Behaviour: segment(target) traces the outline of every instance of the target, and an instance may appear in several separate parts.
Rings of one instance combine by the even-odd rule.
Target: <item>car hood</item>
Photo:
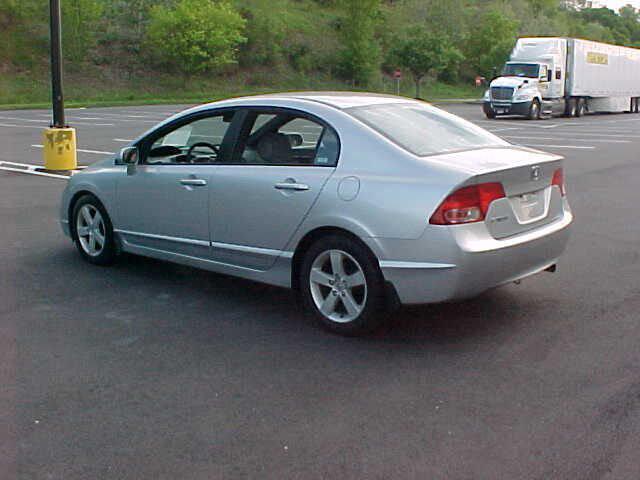
[[[86,167],[86,168],[81,171],[86,172],[88,172],[105,168],[106,167],[110,167],[114,165],[114,158],[108,158],[93,163]]]

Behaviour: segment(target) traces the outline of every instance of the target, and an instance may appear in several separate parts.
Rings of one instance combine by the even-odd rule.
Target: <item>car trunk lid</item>
[[[494,238],[499,239],[508,237],[531,230],[552,222],[563,215],[562,195],[559,187],[552,185],[555,172],[562,167],[562,157],[520,147],[508,147],[506,148],[490,148],[443,155],[434,160],[445,163],[457,169],[463,169],[472,175],[463,185],[468,185],[497,182],[501,183],[504,189],[505,197],[493,201],[489,207],[485,219],[488,230]]]

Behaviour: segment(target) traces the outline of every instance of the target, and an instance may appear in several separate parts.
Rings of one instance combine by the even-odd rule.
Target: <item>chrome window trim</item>
[[[253,247],[241,245],[232,244],[217,242],[211,242],[211,247],[222,249],[255,254],[280,257],[281,256],[285,258],[293,258],[293,252],[270,249],[257,247]]]
[[[191,239],[179,237],[174,237],[162,235],[137,232],[119,229],[114,229],[114,232],[121,234],[141,237],[153,239],[170,241],[174,242],[209,247],[211,242],[201,240]]]
[[[286,258],[289,259],[293,257],[294,252],[239,245],[190,239],[186,238],[144,233],[118,229],[113,229],[116,233],[153,239],[163,240],[194,245],[210,247],[241,252],[248,253]]]
[[[457,267],[453,264],[448,264],[425,262],[397,261],[387,261],[379,261],[380,267],[383,268],[406,269],[449,269]]]
[[[140,251],[153,252],[159,254],[163,254],[174,257],[211,265],[236,269],[249,272],[263,273],[264,271],[247,267],[209,259],[185,254],[181,253],[173,252],[151,247],[138,245],[130,244],[125,240],[125,244],[129,246],[129,248]]]

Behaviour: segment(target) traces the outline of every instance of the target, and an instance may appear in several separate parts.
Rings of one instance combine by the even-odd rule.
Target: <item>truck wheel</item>
[[[575,118],[576,117],[582,117],[586,112],[586,104],[584,100],[584,99],[581,98],[576,100]]]
[[[528,118],[531,120],[539,120],[541,117],[541,109],[539,101],[536,98],[532,103],[529,112]]]
[[[496,118],[496,114],[492,107],[488,104],[485,103],[483,106],[483,110],[487,119],[494,119]]]
[[[566,100],[565,109],[565,116],[568,117],[574,117],[576,112],[576,100],[572,98],[570,98]]]

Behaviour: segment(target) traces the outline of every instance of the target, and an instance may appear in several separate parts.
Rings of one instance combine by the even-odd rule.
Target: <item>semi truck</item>
[[[519,38],[500,76],[492,80],[483,100],[483,109],[486,116],[491,119],[504,115],[520,116],[535,119],[561,115],[579,117],[588,112],[629,112],[638,113],[640,108],[640,49],[631,48],[572,38],[544,37]]]

